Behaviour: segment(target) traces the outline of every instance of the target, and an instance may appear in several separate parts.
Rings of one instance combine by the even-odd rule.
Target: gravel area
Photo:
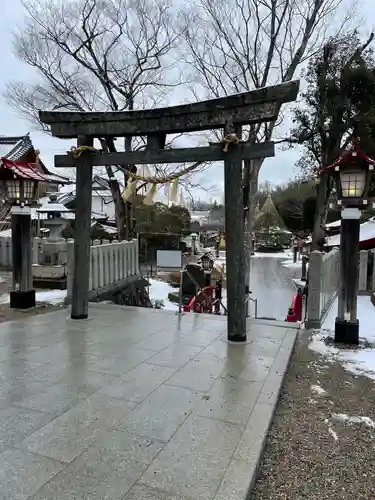
[[[257,481],[250,500],[300,500],[304,499],[317,500],[375,500],[375,382],[362,376],[356,376],[344,371],[339,364],[329,363],[321,356],[308,349],[309,333],[302,331],[297,341],[296,346],[285,381],[283,391],[268,438]],[[340,413],[352,417],[368,417],[373,420],[349,421]]]

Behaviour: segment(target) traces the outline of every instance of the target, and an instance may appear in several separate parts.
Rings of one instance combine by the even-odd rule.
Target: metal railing
[[[183,268],[180,272],[179,294],[178,313],[180,315],[184,314],[183,299],[183,279],[185,273],[196,286],[196,297],[201,293],[203,289],[189,272],[189,271]],[[258,299],[250,298],[250,294],[246,294],[245,302],[246,306],[246,317],[250,317],[248,303],[253,301],[254,305],[254,315],[256,319],[258,315]],[[215,306],[219,305],[224,311],[224,315],[227,315],[227,307],[223,304],[221,296],[220,298],[215,298],[212,302],[212,307],[215,311]]]

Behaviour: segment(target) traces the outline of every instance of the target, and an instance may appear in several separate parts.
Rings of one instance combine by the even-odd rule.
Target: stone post
[[[7,268],[8,265],[7,252],[6,238],[0,238],[0,265],[6,268]]]
[[[40,246],[41,242],[41,238],[37,237],[34,237],[33,240],[32,248],[33,256],[33,264],[39,264]]]
[[[368,263],[368,251],[366,250],[362,250],[361,252],[360,250],[359,261],[359,283],[358,288],[359,292],[363,292],[367,291],[367,285]]]
[[[91,281],[92,289],[95,290],[100,287],[99,276],[99,256],[98,252],[100,248],[99,246],[94,245],[92,246],[91,247]]]
[[[135,248],[136,264],[136,275],[140,275],[140,270],[139,253],[139,242],[138,238],[136,239],[134,239],[135,244]]]
[[[67,259],[67,298],[71,299],[72,297],[73,286],[74,264],[74,239],[68,239],[66,243]]]
[[[307,304],[307,317],[306,328],[320,328],[321,324],[321,282],[323,263],[323,253],[316,250],[310,253],[309,274],[309,280]]]

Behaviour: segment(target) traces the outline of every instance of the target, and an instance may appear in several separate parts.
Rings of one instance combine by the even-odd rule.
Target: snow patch
[[[331,426],[329,426],[328,431],[333,437],[335,441],[338,441],[338,434],[333,430]]]
[[[161,301],[163,305],[162,309],[175,311],[178,310],[178,304],[171,302],[168,298],[168,294],[172,292],[178,293],[178,288],[173,287],[167,283],[163,281],[155,279],[148,279],[150,284],[149,291],[149,297],[152,303],[156,301]]]
[[[337,298],[334,303],[323,325],[323,328],[314,332],[310,340],[309,348],[318,353],[324,356],[327,362],[331,363],[339,361],[343,368],[356,376],[363,375],[375,380],[375,308],[370,301],[370,297],[366,296],[358,296],[357,306],[360,331],[361,343],[359,347],[355,346],[348,348],[348,346],[341,346],[333,342],[335,318],[337,314]]]
[[[327,391],[324,389],[319,385],[312,385],[311,388],[311,390],[319,395],[327,394]]]
[[[335,432],[330,424],[328,419],[327,418],[323,421],[328,425],[328,433],[331,434],[335,441],[338,441],[338,434]]]
[[[375,423],[371,418],[363,416],[350,416],[346,414],[339,414],[336,413],[332,414],[332,420],[335,422],[343,423],[347,423],[348,425],[357,424],[363,424],[370,428],[371,428],[375,429]]]
[[[58,305],[63,304],[66,297],[67,291],[65,290],[48,290],[44,291],[36,292],[36,302],[39,303],[44,302],[42,303],[47,303],[51,305]],[[0,296],[0,304],[8,304],[10,301],[10,294],[4,294]]]
[[[300,263],[302,262],[295,262],[288,260],[286,260],[281,263],[283,267],[294,269],[301,269],[302,264]]]

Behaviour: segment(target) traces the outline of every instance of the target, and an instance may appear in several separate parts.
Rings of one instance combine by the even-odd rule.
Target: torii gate
[[[281,104],[296,100],[299,88],[299,80],[286,83],[263,88],[248,92],[190,104],[146,110],[117,112],[78,112],[40,111],[39,116],[42,123],[50,125],[52,136],[67,139],[77,138],[77,146],[84,153],[77,158],[71,153],[55,156],[55,167],[77,168],[76,183],[76,204],[75,215],[76,232],[74,257],[75,261],[73,282],[71,319],[86,319],[88,315],[88,303],[92,180],[93,166],[224,161],[225,193],[226,261],[227,282],[228,340],[236,342],[246,342],[246,312],[245,265],[242,164],[243,160],[270,157],[275,155],[273,142],[254,144],[240,142],[242,126],[277,120]],[[222,143],[197,148],[165,149],[167,134],[202,131],[223,128],[228,147],[223,148]],[[90,151],[95,138],[133,137],[134,136],[147,136],[146,151],[114,152]]]

